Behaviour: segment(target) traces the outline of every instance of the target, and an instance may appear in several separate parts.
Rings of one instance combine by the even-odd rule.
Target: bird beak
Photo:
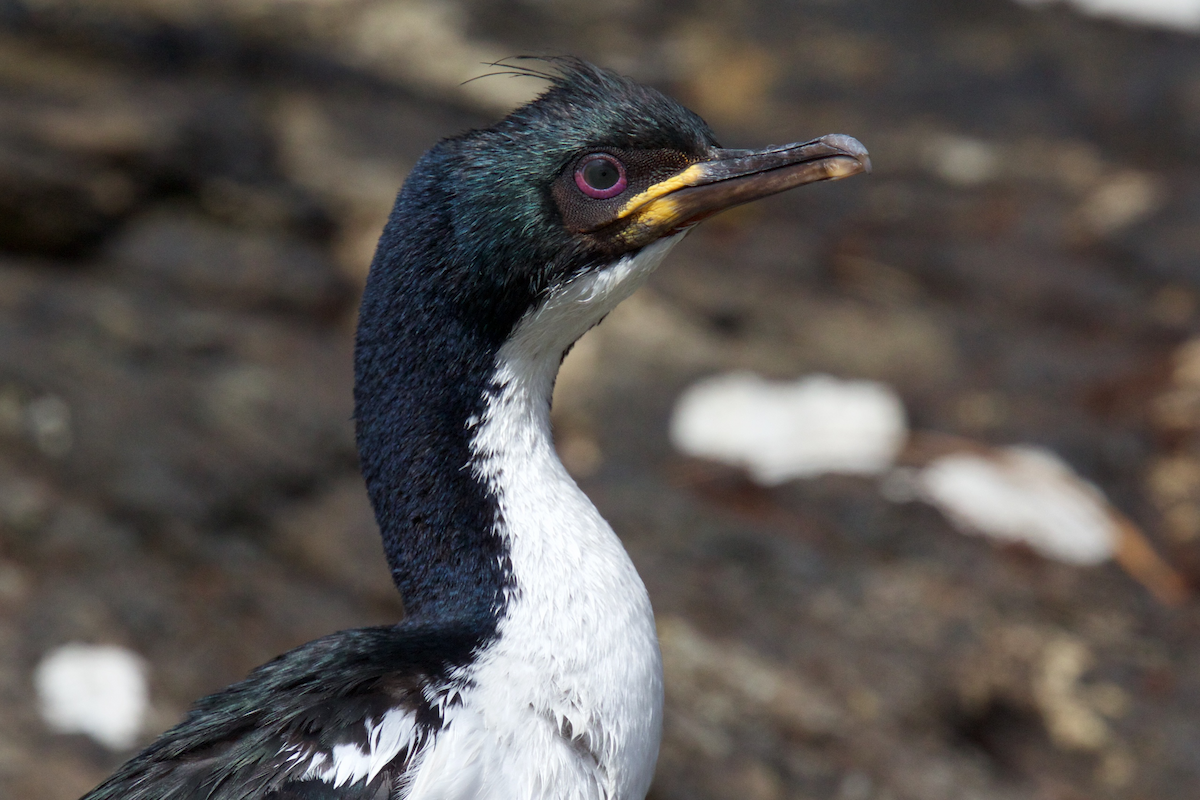
[[[871,164],[866,148],[852,137],[834,133],[812,141],[756,150],[716,150],[716,158],[696,163],[667,179],[651,186],[628,201],[616,218],[627,222],[625,239],[644,240],[664,236],[690,226],[722,210],[809,183],[839,179],[871,171]]]

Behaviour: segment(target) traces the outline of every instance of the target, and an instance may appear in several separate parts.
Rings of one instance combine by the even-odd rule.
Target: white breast
[[[662,695],[661,660],[648,595],[620,541],[564,469],[553,448],[548,403],[562,352],[642,282],[680,236],[658,242],[602,271],[585,275],[562,288],[522,321],[497,358],[494,394],[483,418],[474,423],[473,449],[479,458],[479,473],[498,495],[501,533],[507,540],[514,584],[496,640],[463,675],[473,686],[465,691],[462,705],[446,709],[447,726],[422,753],[407,795],[410,800],[465,800],[469,798],[642,800],[651,783],[661,735]]]

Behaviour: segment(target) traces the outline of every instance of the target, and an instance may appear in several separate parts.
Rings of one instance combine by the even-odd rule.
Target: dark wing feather
[[[469,659],[478,643],[468,627],[403,625],[345,631],[310,642],[256,669],[248,678],[198,702],[183,722],[170,730],[82,800],[385,800],[414,753],[442,723],[440,711],[427,700],[447,688],[451,672]],[[420,735],[414,744],[400,754],[371,782],[335,788],[321,781],[303,778],[313,753],[329,753],[337,743],[366,744],[366,723],[397,707],[413,713]]]

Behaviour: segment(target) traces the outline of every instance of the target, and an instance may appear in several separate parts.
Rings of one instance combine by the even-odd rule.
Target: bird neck
[[[412,300],[421,307],[421,318],[367,293],[360,316],[379,314],[378,325],[369,328],[361,321],[356,353],[356,428],[361,467],[376,516],[389,566],[409,617],[461,618],[465,622],[491,630],[503,604],[503,590],[509,583],[504,542],[496,530],[497,507],[493,493],[470,467],[473,458],[468,423],[486,412],[486,390],[500,344],[478,335],[443,305]]]
[[[437,148],[424,158],[404,185],[381,238],[361,302],[355,350],[355,421],[360,464],[383,540],[386,557],[410,618],[455,619],[484,639],[494,631],[510,581],[505,543],[496,529],[497,503],[487,485],[469,467],[473,458],[467,421],[482,417],[497,353],[533,298],[487,283],[488,276],[498,274],[487,259],[463,254],[455,241],[454,202],[446,188],[444,156]],[[462,269],[463,259],[482,268]]]
[[[362,302],[356,346],[356,428],[362,468],[394,580],[411,618],[455,619],[473,625],[482,639],[492,635],[516,586],[511,557],[512,541],[523,533],[506,524],[501,498],[511,499],[523,489],[511,482],[512,466],[537,461],[566,476],[552,448],[549,418],[550,399],[559,364],[568,347],[638,285],[671,246],[669,242],[657,243],[600,270],[587,272],[539,299],[516,291],[486,292],[464,290],[454,277],[464,271],[444,239],[451,222],[435,213],[405,214],[403,192],[377,252]],[[405,186],[410,197],[423,189],[419,186]]]

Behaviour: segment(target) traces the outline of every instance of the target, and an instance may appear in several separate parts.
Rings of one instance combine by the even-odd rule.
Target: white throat
[[[507,540],[513,584],[494,644],[487,648],[470,673],[477,699],[490,719],[475,721],[504,744],[491,766],[483,766],[482,781],[503,780],[514,797],[642,800],[652,779],[661,734],[662,692],[661,660],[647,592],[618,538],[564,469],[553,446],[549,414],[553,384],[563,351],[640,286],[681,236],[655,243],[601,271],[583,275],[560,288],[523,319],[497,356],[493,393],[483,418],[473,423],[472,447],[478,458],[478,472],[496,494],[500,511],[499,533]],[[455,723],[444,733],[456,739]]]
[[[498,355],[495,377],[498,381],[523,383],[524,394],[545,404],[544,412],[548,421],[550,394],[564,351],[644,283],[686,232],[654,242],[633,255],[624,257],[605,269],[584,274],[553,291],[549,297],[522,319]],[[503,441],[485,441],[485,432],[481,430],[475,441],[477,452],[500,445]],[[498,421],[497,403],[492,403],[487,416]]]

